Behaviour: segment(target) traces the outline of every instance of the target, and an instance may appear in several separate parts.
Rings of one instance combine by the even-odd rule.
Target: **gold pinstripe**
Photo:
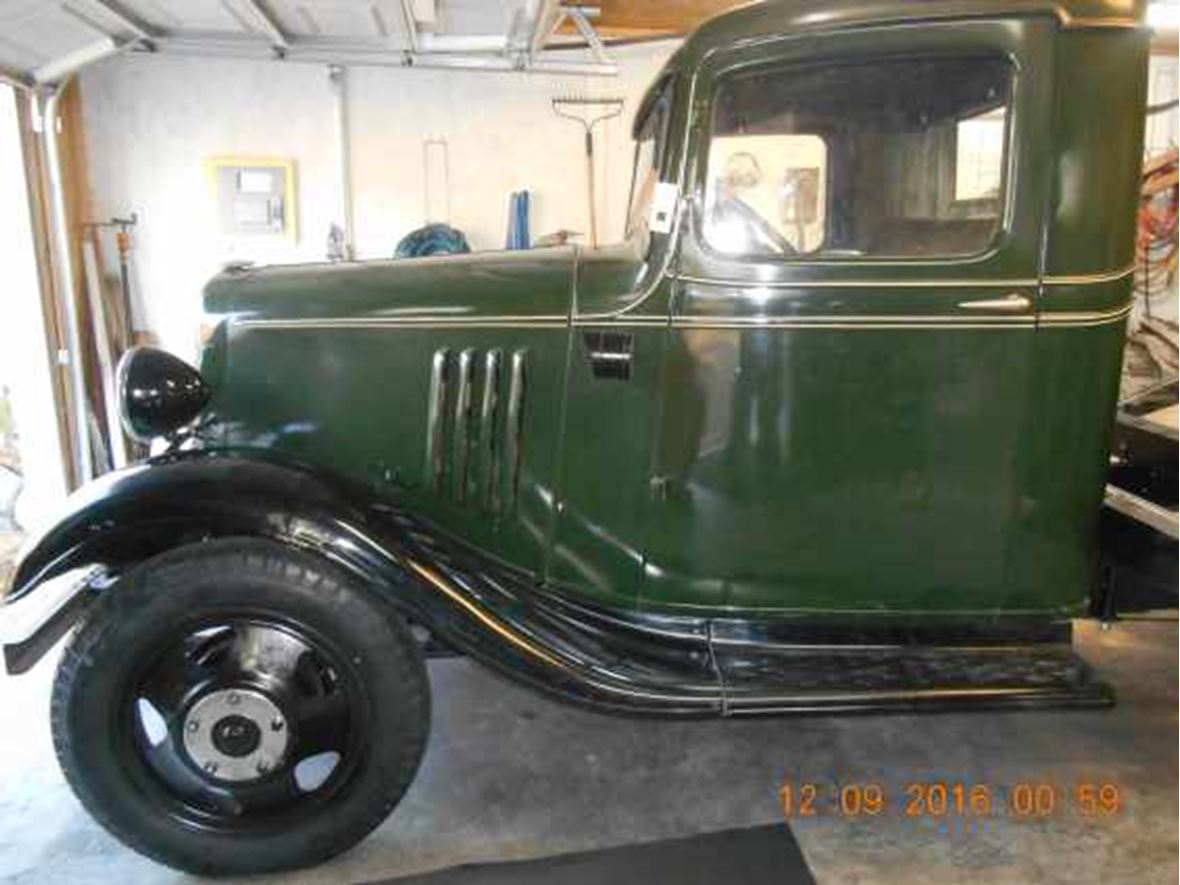
[[[234,324],[240,328],[282,330],[447,329],[561,329],[570,327],[645,328],[667,327],[685,329],[1006,329],[1034,328],[1038,325],[1069,326],[1092,326],[1123,320],[1132,308],[1128,304],[1115,309],[1086,312],[1045,312],[1035,315],[989,317],[932,315],[814,316],[784,318],[768,317],[678,317],[671,319],[652,315],[603,319],[536,317],[490,317],[462,322],[429,319],[335,318],[289,320],[243,320]]]
[[[506,626],[486,613],[460,593],[452,588],[448,582],[431,568],[412,559],[406,559],[406,564],[418,575],[453,601],[494,632],[527,653],[559,669],[568,669],[565,664],[554,657],[527,638]]]

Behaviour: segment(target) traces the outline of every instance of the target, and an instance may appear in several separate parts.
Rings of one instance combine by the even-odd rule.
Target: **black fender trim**
[[[489,560],[390,501],[347,479],[257,450],[179,452],[101,477],[70,497],[66,515],[33,542],[18,567],[6,605],[19,603],[56,576],[85,567],[99,567],[106,587],[135,566],[175,547],[226,537],[257,537],[325,556],[349,571],[404,615],[421,624],[446,645],[527,684],[572,700],[620,711],[706,714],[720,709],[720,686],[700,629],[676,639],[677,652],[669,658],[664,648],[646,650],[633,638],[613,640],[598,628],[585,629],[557,610],[550,612],[533,602],[531,577]],[[26,671],[85,609],[84,604],[66,608],[26,643],[5,646],[10,670]],[[620,661],[620,645],[630,647],[631,659]]]
[[[18,675],[29,671],[73,626],[77,621],[83,618],[96,598],[92,592],[80,592],[61,607],[34,633],[25,640],[4,644],[3,651],[5,670],[12,675]]]
[[[30,544],[15,573],[6,603],[15,603],[43,583],[68,570],[98,564],[114,575],[162,552],[187,543],[235,535],[260,536],[325,552],[344,549],[353,567],[377,568],[394,564],[385,551],[357,550],[343,538],[364,528],[366,515],[356,488],[300,465],[254,454],[198,451],[169,455],[102,476],[75,492],[67,501],[67,512]]]
[[[1069,648],[1068,626],[1037,619],[988,627],[991,642],[980,648],[978,631],[932,624],[924,638],[910,630],[833,624],[827,631],[793,622],[603,610],[575,603],[444,533],[397,502],[339,476],[257,450],[179,452],[103,477],[71,496],[68,513],[29,547],[5,604],[18,605],[55,578],[89,568],[102,577],[33,634],[4,648],[9,668],[28,669],[85,610],[94,593],[117,592],[117,577],[139,564],[175,547],[226,537],[254,537],[294,546],[330,559],[442,643],[522,683],[568,701],[616,713],[687,716],[1028,706],[1106,706],[1114,701],[1111,692]]]

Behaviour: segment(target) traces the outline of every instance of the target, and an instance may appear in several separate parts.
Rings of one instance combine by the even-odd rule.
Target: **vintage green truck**
[[[198,872],[255,872],[315,862],[356,843],[397,804],[419,765],[431,718],[424,656],[450,649],[550,695],[620,713],[696,715],[1112,704],[1113,694],[1070,649],[1070,621],[1086,603],[1130,293],[1149,37],[1131,0],[819,0],[755,4],[710,20],[675,53],[634,114],[635,166],[626,242],[598,250],[566,248],[428,259],[227,270],[206,287],[206,310],[221,317],[198,372],[160,351],[133,350],[120,366],[126,427],[139,438],[169,441],[159,456],[85,486],[70,499],[68,514],[28,546],[4,608],[7,667],[23,672],[71,628],[52,703],[56,749],[70,784],[99,821],[130,846],[166,863]]]

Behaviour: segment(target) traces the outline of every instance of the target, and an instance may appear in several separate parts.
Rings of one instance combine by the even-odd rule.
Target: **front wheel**
[[[407,626],[332,564],[270,542],[228,539],[182,548],[145,563],[110,589],[71,641],[59,666],[52,699],[53,742],[65,776],[82,803],[105,828],[131,848],[169,865],[199,874],[248,874],[309,865],[329,858],[358,842],[383,820],[403,796],[419,765],[429,728],[429,688],[421,656]]]

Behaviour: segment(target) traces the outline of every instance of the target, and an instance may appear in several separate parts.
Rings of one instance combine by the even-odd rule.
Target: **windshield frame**
[[[636,237],[649,234],[649,216],[653,189],[642,195],[636,192],[641,180],[639,165],[645,143],[654,139],[651,169],[655,170],[657,182],[662,180],[665,168],[674,84],[675,78],[669,74],[660,79],[649,89],[637,114],[632,129],[634,145],[632,153],[632,166],[624,226],[624,236],[628,241]],[[642,206],[637,203],[637,199],[645,200]],[[643,212],[637,215],[639,208]]]

